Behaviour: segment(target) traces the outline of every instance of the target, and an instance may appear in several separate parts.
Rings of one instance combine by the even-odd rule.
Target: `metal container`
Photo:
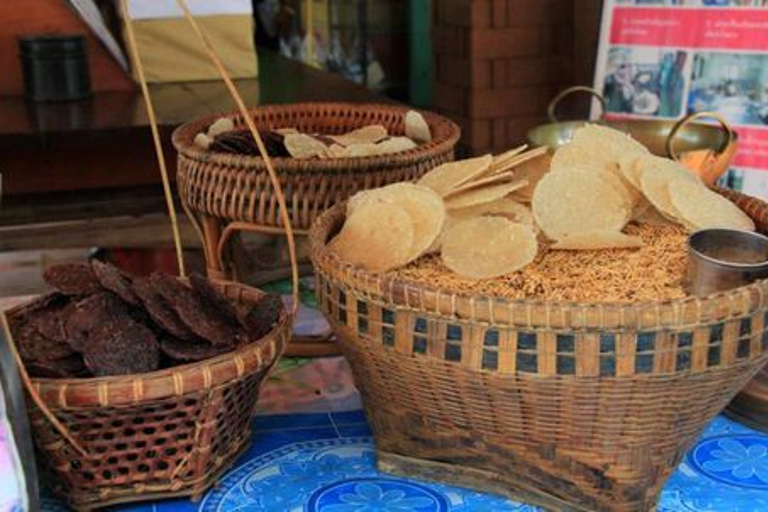
[[[575,86],[567,89],[556,95],[550,103],[548,109],[549,124],[538,126],[530,130],[527,137],[530,144],[537,147],[546,146],[554,150],[568,143],[577,129],[589,123],[595,123],[610,127],[627,133],[644,145],[655,155],[671,158],[680,162],[702,177],[705,182],[713,185],[728,168],[737,148],[738,137],[728,123],[718,114],[710,112],[697,112],[679,120],[651,119],[633,119],[611,120],[607,119],[570,121],[559,121],[556,114],[558,104],[566,97],[577,92],[584,92],[594,96],[605,111],[605,101],[596,90],[585,86]],[[716,120],[719,126],[694,121],[706,118]]]
[[[768,277],[768,237],[754,232],[720,228],[699,230],[689,237],[688,246],[689,250],[688,285],[690,294],[702,297],[748,284],[756,280]]]
[[[92,93],[91,89],[86,40],[83,35],[68,35],[45,34],[23,36],[18,39],[19,50],[21,58],[26,98],[38,102],[78,100],[90,97]]]

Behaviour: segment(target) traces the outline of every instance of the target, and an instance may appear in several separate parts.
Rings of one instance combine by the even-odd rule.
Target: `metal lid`
[[[45,57],[78,56],[86,53],[86,40],[84,35],[80,34],[29,34],[18,38],[19,49],[23,55],[33,57]]]

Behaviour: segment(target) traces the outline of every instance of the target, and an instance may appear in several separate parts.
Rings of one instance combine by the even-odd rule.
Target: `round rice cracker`
[[[482,216],[459,221],[446,232],[441,254],[444,264],[452,271],[464,277],[474,279],[494,278],[520,270],[532,262],[537,255],[538,245],[535,234],[530,227],[514,223],[506,218],[494,216]]]
[[[574,233],[557,242],[550,247],[554,250],[592,250],[618,248],[638,248],[643,246],[644,242],[640,237],[628,235],[622,232],[602,230],[592,230],[588,231]]]
[[[726,198],[709,189],[704,185],[691,180],[677,178],[669,183],[668,187],[672,205],[678,215],[695,230],[711,228],[724,228],[751,231],[755,231],[755,225],[751,218],[747,215],[737,206]]]
[[[483,156],[457,161],[444,163],[434,168],[419,179],[417,184],[425,186],[444,196],[452,190],[469,181],[481,175],[488,170],[494,158],[489,153]]]
[[[608,164],[616,164],[625,156],[631,154],[649,154],[649,150],[626,133],[612,128],[595,124],[589,124],[576,130],[570,142],[556,151],[551,162],[551,167],[553,171],[563,168],[567,168],[584,165],[601,167]]]
[[[527,182],[523,180],[497,184],[489,186],[470,189],[453,195],[446,199],[446,205],[449,210],[460,209],[492,202],[500,199],[508,195],[512,192],[526,186]]]
[[[534,229],[538,229],[534,220],[532,212],[528,207],[509,198],[502,198],[492,202],[451,211],[451,217],[458,219],[465,219],[485,215],[492,215],[505,217],[514,222],[526,225]]]
[[[551,173],[546,175],[537,187],[532,200],[533,215],[537,223],[546,236],[552,240],[559,240],[573,233],[592,230],[621,231],[631,217],[631,209],[620,192],[596,173],[577,168],[565,173]]]
[[[680,180],[692,182],[693,186],[706,188],[704,184],[684,167],[674,161],[650,155],[637,158],[635,165],[640,170],[634,171],[639,173],[641,190],[643,194],[652,205],[663,215],[674,221],[682,224],[690,229],[691,225],[681,218],[672,202],[669,185],[674,181]]]
[[[352,198],[348,206],[348,211],[354,212],[357,207],[364,202],[379,202],[397,206],[406,212],[412,220],[414,233],[413,234],[412,250],[406,263],[416,259],[426,252],[431,247],[442,231],[446,216],[446,208],[441,196],[431,189],[427,187],[410,183],[396,183],[381,188],[369,190]]]
[[[383,272],[405,265],[411,256],[414,238],[414,224],[410,216],[400,207],[389,203],[373,201],[362,201],[347,218],[342,230],[329,244],[329,249],[342,260],[370,271]]]

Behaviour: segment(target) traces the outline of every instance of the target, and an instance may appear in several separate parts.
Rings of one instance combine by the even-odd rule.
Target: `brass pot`
[[[592,122],[620,130],[627,133],[644,145],[655,155],[668,157],[678,161],[700,176],[709,184],[714,184],[730,165],[737,149],[738,141],[737,135],[730,126],[720,115],[710,112],[700,112],[689,115],[680,120],[642,119],[612,120],[600,119],[596,121],[558,121],[555,110],[558,104],[565,97],[575,92],[586,92],[592,94],[599,102],[604,112],[606,102],[596,90],[583,86],[576,86],[563,91],[553,98],[548,107],[548,116],[552,123],[535,127],[528,132],[528,141],[533,147],[547,146],[554,150],[569,142],[577,129]],[[718,122],[719,126],[692,121],[704,118],[711,118]]]

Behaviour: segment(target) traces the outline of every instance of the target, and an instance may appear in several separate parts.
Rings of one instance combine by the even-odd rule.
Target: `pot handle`
[[[547,113],[549,120],[553,123],[559,122],[555,114],[558,104],[566,97],[577,92],[584,92],[588,93],[594,97],[599,101],[601,108],[601,118],[606,109],[606,104],[605,99],[596,89],[586,86],[573,86],[563,90],[556,95],[550,102],[547,109]]]
[[[676,123],[669,135],[666,141],[666,151],[669,157],[678,162],[681,157],[676,148],[677,135],[683,128],[695,120],[700,119],[707,118],[716,120],[726,134],[726,139],[723,145],[715,150],[716,154],[721,154],[731,145],[735,138],[735,132],[729,123],[718,113],[706,111],[702,111],[688,115]]]

